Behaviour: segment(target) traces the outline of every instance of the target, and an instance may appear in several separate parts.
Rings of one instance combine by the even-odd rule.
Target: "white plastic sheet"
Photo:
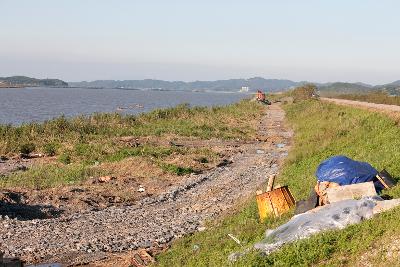
[[[260,250],[264,253],[268,254],[276,250],[284,244],[308,237],[319,232],[332,229],[342,229],[349,225],[358,223],[373,216],[373,209],[376,205],[376,201],[382,201],[381,197],[368,197],[358,200],[346,200],[323,206],[320,208],[301,214],[294,216],[291,220],[275,229],[276,230],[267,230],[265,239],[260,242],[255,244],[253,248]]]

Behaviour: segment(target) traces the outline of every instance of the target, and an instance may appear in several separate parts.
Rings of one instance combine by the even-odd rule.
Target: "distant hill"
[[[398,81],[395,81],[391,83],[384,85],[385,86],[399,86],[400,88],[400,80],[396,80]]]
[[[396,81],[385,85],[379,86],[379,90],[388,93],[390,95],[395,95],[399,96],[400,94],[400,81]]]
[[[366,93],[374,90],[373,86],[362,83],[352,83],[336,82],[334,83],[321,84],[318,86],[318,90],[322,93],[334,93],[338,94],[349,93]]]
[[[289,80],[273,79],[266,79],[259,77],[247,79],[231,79],[227,80],[205,81],[184,82],[182,81],[168,81],[148,79],[142,80],[99,80],[88,82],[85,81],[81,82],[69,82],[70,87],[104,88],[115,88],[138,89],[148,89],[171,90],[203,91],[239,91],[243,87],[248,87],[250,92],[253,92],[257,90],[272,91],[281,91],[299,85],[300,83]]]
[[[0,77],[0,87],[72,87],[95,88],[116,88],[120,89],[161,90],[199,91],[223,91],[236,92],[240,91],[243,87],[250,92],[254,92],[258,90],[269,92],[285,91],[310,82],[305,81],[297,82],[285,79],[266,79],[261,77],[257,77],[246,79],[234,79],[210,81],[195,81],[191,82],[175,81],[168,81],[152,79],[136,80],[102,80],[75,82],[65,82],[59,79],[39,79],[23,76],[14,76],[10,77]],[[392,95],[400,95],[400,80],[383,85],[372,86],[372,85],[360,82],[354,83],[341,82],[321,83],[316,83],[318,90],[321,95],[348,94],[361,94],[382,91]]]
[[[373,86],[368,84],[362,83],[346,83],[340,82],[321,84],[318,85],[319,94],[323,95],[344,94],[362,94],[374,92],[384,92],[390,95],[400,95],[400,80],[388,84],[382,85]]]
[[[58,79],[39,79],[23,76],[13,76],[11,77],[0,77],[0,87],[54,87],[67,87],[68,83]]]

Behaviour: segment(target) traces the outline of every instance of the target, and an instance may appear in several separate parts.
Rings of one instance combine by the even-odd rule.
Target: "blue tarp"
[[[321,182],[325,181],[338,183],[340,185],[346,185],[374,181],[375,187],[378,190],[382,190],[383,186],[376,178],[378,171],[374,168],[367,162],[362,162],[353,160],[345,156],[339,155],[341,156],[334,156],[327,159],[320,164],[317,169],[316,174],[318,181]]]

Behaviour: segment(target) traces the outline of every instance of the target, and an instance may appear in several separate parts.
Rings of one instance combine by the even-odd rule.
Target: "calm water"
[[[60,88],[29,88],[11,89],[0,89],[0,124],[20,124],[25,122],[38,121],[42,121],[63,115],[70,117],[82,114],[90,114],[96,112],[116,112],[134,114],[150,111],[156,108],[170,107],[182,103],[188,103],[193,106],[204,106],[223,105],[232,103],[244,98],[249,97],[249,95],[238,93],[212,93],[190,92],[160,91],[146,91],[111,89]]]

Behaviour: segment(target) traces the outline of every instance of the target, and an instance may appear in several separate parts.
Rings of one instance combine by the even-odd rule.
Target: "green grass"
[[[19,172],[12,174],[9,176],[0,176],[0,188],[23,187],[39,189],[49,188],[64,185],[69,185],[79,183],[92,176],[99,176],[103,174],[102,170],[81,164],[76,164],[63,166],[52,164],[45,165],[40,165],[32,168],[25,172]]]
[[[286,105],[287,118],[295,131],[295,143],[289,157],[285,163],[277,182],[281,184],[288,184],[297,199],[305,198],[316,183],[314,172],[320,162],[330,156],[340,154],[346,155],[355,159],[369,162],[378,169],[385,168],[399,180],[400,170],[400,128],[395,121],[381,114],[353,108],[339,106],[314,100],[309,100]],[[320,265],[329,266],[354,265],[357,261],[359,256],[367,252],[377,243],[384,243],[386,238],[400,234],[399,208],[379,215],[370,220],[348,227],[343,230],[330,231],[287,245],[268,256],[262,256],[258,253],[252,252],[233,265],[238,266],[312,266]],[[232,214],[223,218],[220,222],[210,223],[208,230],[185,237],[174,242],[170,250],[157,257],[158,266],[231,266],[227,259],[230,253],[242,250],[240,246],[228,238],[228,232],[234,235],[244,242],[245,246],[251,246],[254,242],[262,239],[266,229],[275,227],[287,220],[290,214],[281,219],[268,221],[264,224],[259,223],[255,201],[252,197],[245,205]],[[400,185],[386,192],[394,197],[400,197]],[[194,250],[195,244],[200,249]]]
[[[191,168],[189,167],[184,167],[178,166],[174,164],[170,164],[162,163],[161,166],[164,170],[175,174],[179,176],[192,173],[196,172]]]
[[[137,147],[131,147],[130,144],[119,141],[119,137],[128,136],[139,138],[149,137],[155,139],[162,139],[171,135],[175,137],[191,137],[195,139],[208,139],[212,138],[229,139],[248,139],[255,136],[256,121],[261,115],[260,110],[262,106],[248,100],[244,100],[234,104],[218,107],[190,107],[184,103],[173,108],[159,109],[135,116],[115,114],[95,114],[91,116],[82,116],[69,119],[62,117],[47,121],[43,123],[34,123],[24,124],[20,126],[0,125],[0,155],[11,155],[22,152],[26,154],[33,152],[40,152],[50,156],[56,156],[58,164],[54,162],[33,167],[26,171],[13,174],[1,178],[0,184],[4,187],[10,187],[15,186],[33,188],[46,188],[64,184],[78,183],[87,179],[94,170],[93,166],[103,162],[118,162],[130,157],[139,157],[151,161],[166,172],[178,175],[183,175],[199,171],[187,163],[171,163],[171,157],[182,158],[198,157],[200,162],[204,163],[218,159],[217,153],[208,148],[189,148],[152,144],[141,144]]]
[[[288,184],[297,199],[306,197],[311,187],[315,185],[315,171],[319,163],[331,155],[345,155],[357,160],[370,162],[378,170],[385,168],[396,176],[400,175],[400,151],[396,148],[400,146],[400,129],[395,121],[381,114],[353,108],[339,106],[318,101],[306,101],[286,106],[287,117],[293,126],[295,133],[295,148],[291,151],[279,178],[281,183]]]
[[[260,106],[253,102],[245,100],[235,104],[219,107],[190,107],[184,103],[173,108],[159,109],[139,115],[122,115],[117,113],[109,114],[95,114],[91,116],[82,116],[69,119],[61,117],[41,123],[30,123],[19,126],[0,125],[0,155],[14,154],[22,151],[33,151],[57,155],[61,154],[67,149],[73,147],[77,154],[84,156],[92,153],[94,149],[96,154],[106,153],[116,145],[114,141],[115,137],[128,136],[144,137],[151,136],[160,136],[168,134],[195,137],[206,139],[212,138],[231,139],[235,138],[244,139],[252,137],[255,133],[255,129],[251,125],[252,120],[258,118]]]

